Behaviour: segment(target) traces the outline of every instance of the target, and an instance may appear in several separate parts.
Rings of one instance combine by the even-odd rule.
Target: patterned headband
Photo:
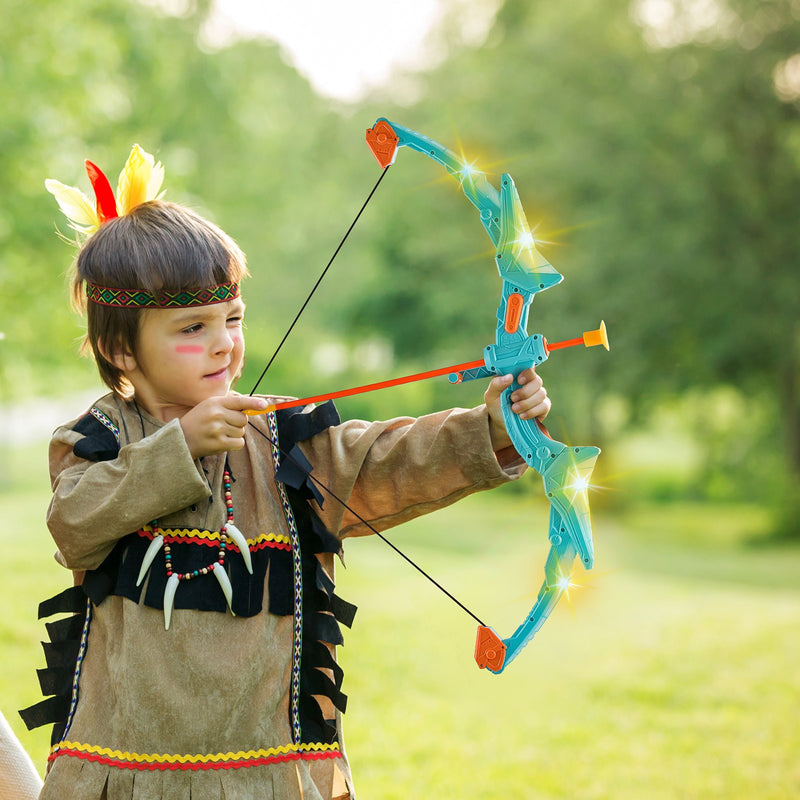
[[[162,290],[154,294],[141,290],[132,290],[97,286],[90,283],[86,283],[86,293],[89,300],[100,305],[118,308],[176,308],[209,305],[226,302],[240,296],[239,284],[232,282],[210,287],[172,292]]]
[[[135,144],[119,177],[115,195],[107,176],[94,164],[86,159],[85,165],[95,196],[94,204],[79,188],[68,186],[50,178],[44,182],[47,190],[54,195],[61,210],[67,218],[79,241],[87,239],[109,220],[129,213],[140,204],[162,197],[159,193],[164,177],[164,166]],[[100,305],[118,308],[173,308],[217,304],[239,297],[239,283],[226,283],[214,286],[176,292],[161,290],[154,294],[140,289],[122,289],[101,286],[86,282],[86,295],[90,301]]]

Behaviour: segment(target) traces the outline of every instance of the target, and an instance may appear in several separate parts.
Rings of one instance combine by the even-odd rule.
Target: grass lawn
[[[348,542],[347,569],[338,570],[339,593],[360,607],[341,654],[350,706],[347,714],[346,741],[360,797],[383,800],[416,797],[498,800],[525,798],[751,798],[781,800],[800,796],[800,548],[753,543],[764,522],[758,509],[670,506],[595,517],[596,568],[572,575],[578,584],[525,651],[500,677],[478,670],[472,659],[475,623],[376,538]],[[532,478],[529,494],[503,490],[472,498],[393,533],[393,539],[502,636],[509,635],[532,605],[542,580],[547,512]],[[65,585],[42,520],[48,497],[41,447],[13,453],[14,468],[0,475],[0,509],[5,570],[2,585],[0,707],[38,765],[44,765],[49,733],[25,731],[15,710],[38,700],[34,669],[43,666],[36,604]]]

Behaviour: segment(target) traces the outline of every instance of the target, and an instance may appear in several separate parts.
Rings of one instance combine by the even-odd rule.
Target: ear
[[[137,368],[137,364],[133,355],[129,350],[123,349],[108,349],[102,344],[98,342],[97,349],[104,359],[112,365],[124,373],[127,374],[133,371]]]

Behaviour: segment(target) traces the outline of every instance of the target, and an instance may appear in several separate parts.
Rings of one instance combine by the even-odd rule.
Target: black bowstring
[[[309,478],[356,518],[374,534],[390,547],[480,625],[486,627],[484,623],[469,609],[435,579],[354,510],[328,487],[317,479],[267,435],[248,420],[248,425],[273,445],[284,457],[288,458]],[[338,245],[336,249],[311,290],[249,394],[254,395],[298,321],[325,277],[335,259],[388,171],[390,165],[382,170],[378,179]]]
[[[362,214],[367,205],[372,198],[389,169],[390,165],[383,169],[377,181],[347,230],[333,254],[286,332],[249,394],[252,396],[260,385],[284,344],[293,330],[300,317],[307,307],[313,296],[325,277],[328,271]]]
[[[374,534],[390,547],[435,586],[478,623],[481,627],[486,627],[485,623],[427,572],[395,545],[327,486],[314,476],[288,452],[269,436],[254,425],[252,421],[247,421],[250,426],[280,452],[282,456],[288,459],[305,475],[309,478]]]

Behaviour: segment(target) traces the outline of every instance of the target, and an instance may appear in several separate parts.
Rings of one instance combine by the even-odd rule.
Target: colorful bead
[[[166,542],[163,546],[167,578],[171,578],[174,574],[178,581],[188,581],[201,575],[206,575],[218,565],[224,568],[228,543],[228,537],[226,533],[226,526],[233,523],[233,506],[231,488],[232,484],[229,471],[226,469],[223,476],[223,481],[227,520],[219,532],[220,539],[217,560],[204,567],[185,573],[175,572],[172,567],[172,556],[170,546]],[[160,531],[157,519],[150,523],[154,536],[159,535]]]

